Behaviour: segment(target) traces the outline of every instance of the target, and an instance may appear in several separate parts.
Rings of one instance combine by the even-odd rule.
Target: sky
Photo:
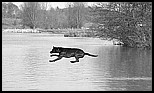
[[[65,8],[66,7],[66,3],[69,3],[67,2],[49,2],[50,5],[54,8],[56,8],[58,6],[60,8]],[[20,5],[24,3],[22,2],[11,2],[16,5],[20,8]],[[90,7],[92,5],[96,2],[87,2]]]

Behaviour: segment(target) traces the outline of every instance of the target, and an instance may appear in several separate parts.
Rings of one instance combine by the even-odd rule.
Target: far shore
[[[83,29],[76,29],[70,28],[58,29],[60,28],[56,29],[43,29],[39,28],[33,29],[27,28],[29,29],[17,29],[13,28],[15,29],[2,29],[3,32],[11,32],[18,33],[22,32],[20,33],[24,32],[22,33],[26,32],[24,33],[29,32],[53,32],[54,34],[54,31],[57,32],[61,33],[59,32],[63,33],[74,32],[81,32],[79,33],[84,32],[88,32],[86,31],[91,32],[96,32],[94,31],[93,31],[87,28]]]
[[[36,29],[32,30],[34,29],[5,29],[4,31],[4,28],[2,32],[7,34],[8,33],[12,34],[10,33],[14,34],[12,33],[22,33],[20,34],[28,33],[26,34],[30,33],[32,34],[36,33],[40,33],[41,34],[41,32],[40,32]],[[104,42],[103,45],[117,45],[120,43],[116,40],[110,40],[106,38],[92,37],[73,37],[71,36],[70,38],[89,38],[98,39],[102,39],[100,40]],[[54,36],[58,37],[56,36],[61,37],[65,37],[64,34],[60,33],[55,33],[57,34],[53,33],[49,35],[53,35],[51,36],[56,37]],[[43,32],[42,34],[48,33],[50,32]],[[70,37],[66,37],[68,38]],[[100,41],[100,43],[101,43],[101,42]]]
[[[17,33],[40,33],[40,31],[36,29],[2,29],[2,32]]]

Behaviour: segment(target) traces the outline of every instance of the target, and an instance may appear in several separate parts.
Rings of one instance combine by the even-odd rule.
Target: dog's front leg
[[[58,56],[60,55],[52,54],[54,55],[50,55],[50,57],[54,56]]]
[[[63,56],[59,56],[58,58],[53,60],[49,60],[49,62],[54,62],[61,59],[62,57]]]

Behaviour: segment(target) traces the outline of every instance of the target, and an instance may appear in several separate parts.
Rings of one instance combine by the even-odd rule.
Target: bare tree
[[[73,2],[73,12],[75,19],[76,23],[76,27],[78,28],[82,28],[81,27],[83,23],[85,12],[85,8],[86,2]]]
[[[85,18],[84,19],[86,11],[85,12],[85,8],[86,10],[85,5],[88,3],[84,2],[69,2],[66,4],[67,10],[67,15],[66,13],[68,22],[69,27],[73,28],[71,27],[76,28],[81,28],[81,27],[83,24],[83,22]]]
[[[42,19],[43,25],[44,28],[48,28],[48,21],[47,23],[48,19],[47,10],[48,6],[48,2],[42,2],[40,3],[41,5],[41,10],[42,16],[41,16],[43,20]]]
[[[39,15],[38,12],[38,11],[40,8],[40,4],[37,2],[24,2],[23,7],[22,5],[22,9],[23,13],[22,14],[23,24],[29,26],[34,29],[36,28],[38,21],[38,19],[37,19]]]

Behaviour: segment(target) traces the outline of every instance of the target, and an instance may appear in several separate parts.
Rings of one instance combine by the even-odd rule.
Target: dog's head
[[[53,49],[49,52],[52,53],[60,53],[60,47],[54,47],[53,45]]]

